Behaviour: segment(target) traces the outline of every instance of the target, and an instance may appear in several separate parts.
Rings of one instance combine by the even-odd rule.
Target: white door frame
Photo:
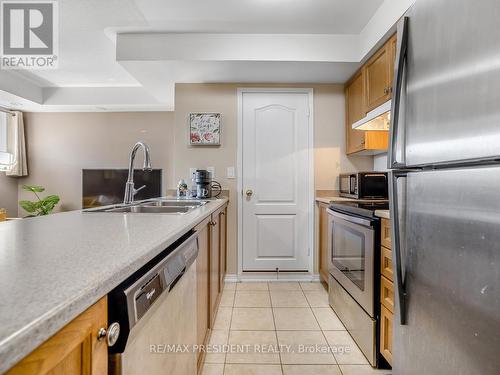
[[[238,222],[237,225],[238,237],[237,241],[238,251],[238,280],[243,279],[275,279],[274,273],[252,273],[246,277],[242,277],[243,273],[243,242],[242,237],[243,199],[242,190],[243,192],[243,129],[243,93],[299,93],[308,94],[309,101],[308,146],[309,171],[307,178],[309,204],[308,205],[308,224],[309,266],[308,273],[306,277],[299,273],[288,274],[290,279],[314,279],[314,186],[314,113],[313,88],[237,88],[238,109],[237,126],[237,194],[238,198],[237,217]],[[286,275],[285,270],[282,274]]]

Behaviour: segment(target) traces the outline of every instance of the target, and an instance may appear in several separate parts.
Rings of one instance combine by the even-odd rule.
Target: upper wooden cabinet
[[[390,57],[389,62],[389,85],[391,93],[392,95],[392,90],[394,75],[394,71],[396,58],[397,48],[397,38],[396,34],[392,36],[388,42],[389,48]]]
[[[366,142],[365,137],[365,132],[353,129],[349,124],[355,123],[366,115],[365,107],[366,109],[364,90],[365,82],[365,70],[362,69],[353,77],[346,87],[345,93],[346,99],[346,112],[347,124],[346,128],[347,150],[347,154],[358,152],[363,150]]]
[[[382,48],[378,50],[356,74],[350,79],[346,85],[345,93],[346,103],[346,154],[352,154],[356,153],[363,154],[372,154],[387,150],[389,136],[387,131],[365,131],[352,129],[352,124],[363,118],[367,113],[390,99],[392,95],[392,85],[394,65],[396,50],[396,35],[394,35]]]
[[[379,106],[391,98],[390,81],[390,45],[387,44],[378,51],[369,59],[364,68],[366,77],[365,81],[366,85],[365,95],[366,99],[366,112],[368,112]]]

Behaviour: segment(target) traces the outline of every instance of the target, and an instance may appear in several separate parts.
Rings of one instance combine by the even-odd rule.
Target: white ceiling
[[[364,56],[366,48],[372,48],[385,35],[412,0],[158,0],[59,0],[59,68],[55,70],[21,71],[2,71],[0,75],[9,79],[0,80],[0,89],[13,95],[33,101],[32,110],[57,109],[69,109],[96,110],[96,106],[114,109],[173,110],[173,87],[176,82],[284,82],[336,83],[343,82],[356,70]],[[208,54],[199,57],[200,46],[211,36],[207,33],[223,33],[222,37],[231,39],[228,43],[211,42]],[[128,43],[130,32],[139,35],[139,44]],[[7,104],[13,101],[0,93],[0,103]],[[370,30],[370,38],[362,37],[364,30]],[[253,49],[249,48],[248,38],[255,40]],[[158,34],[167,37],[158,42]],[[37,92],[35,96],[30,91],[30,87]],[[196,44],[189,39],[196,38]],[[19,85],[11,84],[17,80]]]
[[[281,33],[304,34],[314,33],[323,34],[358,34],[373,15],[384,0],[166,0],[135,0],[136,4],[152,28],[167,32],[263,33]]]

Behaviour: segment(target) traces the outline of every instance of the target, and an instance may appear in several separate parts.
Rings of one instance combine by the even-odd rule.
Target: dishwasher
[[[198,239],[195,231],[190,231],[170,246],[108,294],[108,319],[110,323],[108,337],[108,373],[131,375],[139,374],[158,375],[170,374],[189,375],[196,375],[196,353],[192,349],[196,342],[196,260],[198,253]]]

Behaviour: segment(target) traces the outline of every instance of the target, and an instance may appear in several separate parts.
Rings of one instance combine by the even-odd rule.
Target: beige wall
[[[190,167],[201,167],[215,166],[216,178],[230,193],[230,204],[228,212],[228,273],[237,273],[237,190],[236,179],[225,179],[227,166],[236,166],[237,152],[237,87],[310,87],[314,88],[314,135],[315,157],[315,188],[323,190],[338,190],[337,176],[341,171],[364,170],[372,170],[373,162],[371,157],[348,158],[345,154],[345,143],[344,118],[345,106],[343,85],[262,85],[233,84],[177,84],[175,94],[175,180],[188,177]],[[222,146],[214,148],[205,147],[201,148],[188,146],[188,116],[189,112],[220,112],[222,116]]]
[[[17,217],[17,203],[18,199],[17,182],[17,178],[13,177],[9,177],[5,175],[5,172],[0,172],[0,208],[5,208],[7,211],[7,216],[12,217]]]
[[[373,157],[358,157],[350,158],[345,155],[344,113],[345,109],[343,85],[259,85],[237,84],[176,84],[175,112],[111,113],[29,113],[25,116],[30,177],[19,179],[19,186],[24,183],[45,185],[48,193],[61,195],[62,200],[59,209],[65,210],[81,208],[81,168],[126,168],[130,149],[137,140],[144,140],[151,147],[153,167],[164,169],[165,188],[173,188],[180,178],[189,178],[189,168],[215,167],[217,180],[230,192],[230,204],[228,212],[228,273],[237,273],[237,202],[236,179],[226,179],[226,167],[236,166],[237,152],[237,87],[312,87],[314,91],[314,118],[315,190],[338,190],[338,174],[342,171],[369,170],[373,169]],[[222,116],[222,145],[218,147],[189,147],[188,142],[188,116],[189,112],[220,112]],[[30,198],[25,192],[19,191],[19,199]],[[0,187],[3,191],[5,185],[0,176]]]
[[[152,164],[154,168],[163,168],[164,191],[166,190],[165,181],[169,184],[173,174],[172,166],[173,136],[173,112],[138,112],[136,113],[25,113],[25,120],[28,155],[29,177],[19,179],[19,189],[21,184],[37,184],[46,187],[47,194],[58,194],[62,198],[57,210],[69,210],[81,208],[81,169],[86,168],[128,168],[128,157],[133,144],[139,140],[145,141],[152,149]],[[33,199],[29,193],[19,190],[19,199]],[[140,167],[143,153],[139,153],[135,164]],[[19,214],[24,217],[25,213],[20,210]]]

